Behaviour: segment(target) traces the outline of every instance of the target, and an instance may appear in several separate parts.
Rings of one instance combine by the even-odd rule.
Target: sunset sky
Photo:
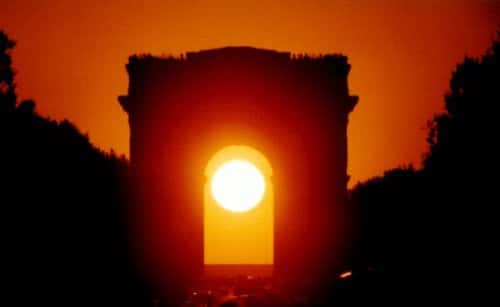
[[[18,42],[13,58],[20,98],[32,98],[36,100],[39,113],[55,119],[69,118],[99,147],[128,155],[128,126],[126,116],[117,102],[117,96],[126,93],[128,77],[125,68],[128,56],[135,53],[172,54],[230,45],[244,45],[310,54],[339,52],[348,55],[352,67],[349,81],[351,93],[360,96],[359,104],[351,115],[348,137],[350,185],[381,173],[386,169],[411,163],[418,166],[426,147],[426,122],[443,109],[443,98],[453,69],[466,55],[478,56],[488,48],[500,25],[500,1],[437,0],[433,1],[336,1],[331,0],[291,1],[165,1],[42,1],[10,0],[0,4],[0,28]]]

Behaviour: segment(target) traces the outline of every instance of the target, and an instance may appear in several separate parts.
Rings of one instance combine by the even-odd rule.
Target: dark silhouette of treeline
[[[2,278],[4,282],[0,303],[4,306],[29,305],[47,305],[65,306],[86,305],[125,306],[134,305],[140,284],[128,255],[126,224],[126,197],[125,192],[128,164],[124,157],[117,157],[113,152],[105,153],[92,145],[86,136],[81,134],[75,126],[67,120],[57,121],[40,116],[36,111],[34,101],[28,100],[19,102],[16,96],[14,77],[11,60],[11,52],[16,44],[0,31],[0,201],[2,225]]]
[[[399,299],[402,304],[415,301],[438,302],[463,301],[472,298],[476,304],[486,299],[487,288],[492,286],[486,279],[492,273],[493,261],[492,251],[496,241],[493,229],[498,196],[494,194],[497,174],[492,167],[497,163],[498,155],[493,153],[498,144],[497,113],[493,111],[500,101],[500,40],[496,40],[482,58],[467,57],[456,68],[452,75],[448,92],[445,96],[445,111],[429,121],[428,152],[423,158],[423,168],[416,171],[411,165],[387,171],[384,175],[359,184],[351,190],[351,200],[358,212],[359,220],[358,246],[355,255],[355,262],[362,271],[370,267],[380,274],[379,287],[385,281],[386,298]]]

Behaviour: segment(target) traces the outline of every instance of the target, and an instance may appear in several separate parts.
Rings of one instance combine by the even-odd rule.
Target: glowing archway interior
[[[227,146],[213,155],[205,170],[206,181],[204,194],[204,261],[206,265],[245,264],[273,264],[274,252],[274,195],[273,186],[271,181],[272,169],[270,164],[263,154],[251,147],[241,145]]]
[[[220,165],[225,162],[232,159],[243,159],[251,162],[256,165],[259,169],[263,173],[265,177],[272,177],[272,169],[271,165],[267,159],[262,153],[255,149],[251,147],[243,145],[232,145],[227,147],[226,147],[214,154],[207,164],[205,171],[205,175],[209,178],[212,176]]]

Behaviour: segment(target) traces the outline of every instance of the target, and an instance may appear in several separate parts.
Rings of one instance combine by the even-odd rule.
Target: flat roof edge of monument
[[[279,57],[285,59],[291,59],[291,52],[287,51],[280,51],[271,49],[261,48],[249,46],[226,46],[222,47],[208,49],[203,49],[196,51],[192,51],[186,52],[186,58],[192,60],[208,58],[215,56],[220,57],[218,56],[232,55],[230,56],[238,55],[242,56],[246,55],[255,56],[262,56]]]
[[[331,72],[333,76],[342,78],[346,78],[350,71],[351,67],[347,56],[339,53],[332,53],[330,54],[292,54],[291,61],[295,63],[300,66],[309,67],[317,67],[321,71],[327,71]]]
[[[126,64],[127,71],[133,70],[138,65],[153,64],[157,65],[172,62],[182,62],[189,59],[208,58],[212,56],[222,56],[230,54],[233,55],[237,54],[242,55],[254,55],[275,56],[282,57],[287,59],[291,58],[292,53],[288,51],[281,51],[270,49],[260,48],[248,46],[225,46],[225,47],[206,49],[201,49],[197,51],[189,51],[176,55],[171,54],[163,55],[155,55],[147,53],[141,54],[134,54],[129,56],[127,66]]]
[[[126,65],[126,69],[129,75],[136,75],[139,71],[148,69],[150,67],[155,67],[156,70],[158,66],[159,67],[164,67],[172,64],[181,62],[185,60],[185,55],[183,54],[177,56],[175,55],[165,55],[159,56],[148,54],[135,54],[130,56]]]
[[[292,59],[297,60],[309,60],[313,61],[326,62],[339,63],[343,65],[349,65],[347,56],[341,53],[326,53],[322,54],[322,53],[318,54],[308,53],[293,53],[292,55]]]
[[[318,64],[326,65],[329,67],[335,67],[336,70],[343,73],[349,73],[351,66],[346,55],[339,53],[314,54],[310,53],[293,53],[290,51],[282,51],[270,49],[247,46],[227,46],[225,47],[207,49],[203,49],[196,51],[190,51],[176,55],[163,55],[141,54],[135,54],[130,56],[126,65],[127,72],[132,72],[150,65],[160,66],[167,65],[171,63],[182,63],[188,60],[193,60],[230,55],[251,56],[260,56],[273,57],[304,63],[314,62]]]

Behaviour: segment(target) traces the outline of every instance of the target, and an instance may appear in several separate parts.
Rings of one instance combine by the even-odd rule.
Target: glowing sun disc
[[[258,205],[261,201],[264,195],[265,189],[265,180],[263,175],[259,169],[253,164],[245,160],[240,160],[234,159],[221,164],[212,177],[211,184],[211,189],[212,195],[218,204],[225,209],[235,212],[243,212],[248,211]]]

